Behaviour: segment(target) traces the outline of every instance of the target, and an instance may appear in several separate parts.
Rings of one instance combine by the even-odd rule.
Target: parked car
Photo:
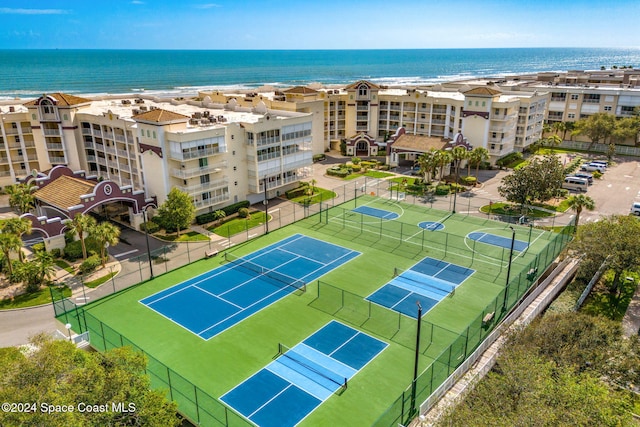
[[[595,160],[590,162],[590,163],[595,164],[600,164],[604,166],[605,168],[608,167],[608,162],[603,160]]]
[[[635,215],[640,215],[640,202],[634,202],[632,205],[631,209],[631,213]]]
[[[593,183],[593,174],[588,172],[577,172],[572,175],[573,176],[586,179],[588,180],[589,185],[592,185]]]
[[[598,171],[602,173],[606,172],[606,166],[603,165],[598,163],[587,163],[582,165],[580,169],[581,171],[592,172]]]
[[[583,192],[587,192],[589,184],[587,179],[569,176],[570,177],[566,177],[562,185],[562,188],[572,191]]]

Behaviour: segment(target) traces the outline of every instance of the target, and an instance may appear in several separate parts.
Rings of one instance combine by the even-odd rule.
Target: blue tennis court
[[[227,264],[145,298],[139,302],[165,317],[204,339],[209,339],[273,303],[294,292],[305,289],[305,284],[314,280],[358,256],[359,252],[299,234],[297,234],[243,257],[235,259]]]
[[[417,318],[417,309],[416,302],[420,303],[425,313],[443,299],[454,294],[456,287],[473,274],[474,270],[432,258],[426,257],[406,271],[396,275],[392,280],[366,298],[368,300],[411,317]]]
[[[351,211],[366,215],[389,220],[395,219],[399,217],[399,214],[389,211],[375,208],[367,206],[358,206]]]
[[[479,232],[473,232],[468,234],[469,238],[483,243],[510,249],[512,239],[505,237],[489,233]],[[517,239],[514,242],[514,250],[521,252],[528,248],[528,243]]]
[[[280,345],[277,359],[225,394],[220,399],[258,426],[269,427],[283,427],[296,425],[336,392],[347,390],[350,379],[355,375],[387,347],[386,343],[334,320],[289,350]]]

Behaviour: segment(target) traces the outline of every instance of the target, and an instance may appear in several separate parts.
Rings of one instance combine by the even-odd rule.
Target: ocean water
[[[49,92],[63,92],[73,94],[115,94],[141,92],[171,96],[193,95],[204,89],[248,89],[268,85],[283,87],[313,83],[342,84],[364,79],[380,84],[394,85],[399,84],[416,85],[478,77],[499,77],[507,75],[544,71],[564,71],[572,69],[598,69],[602,66],[632,66],[640,69],[640,48],[510,48],[506,49],[435,49],[413,50],[338,50],[244,51],[218,50],[205,51],[183,50],[0,50],[0,99],[31,98]]]

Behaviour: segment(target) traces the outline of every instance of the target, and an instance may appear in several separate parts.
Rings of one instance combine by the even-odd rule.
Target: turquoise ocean
[[[508,75],[546,71],[591,70],[615,66],[632,66],[640,69],[640,48],[510,48],[506,49],[435,49],[413,50],[304,50],[278,51],[186,50],[0,50],[0,99],[31,98],[49,92],[61,92],[84,95],[98,94],[146,93],[164,96],[187,96],[196,94],[198,90],[213,89],[231,90],[256,88],[265,85],[280,87],[318,83],[329,85],[349,83],[362,79],[385,85],[417,85],[479,77],[500,77]]]

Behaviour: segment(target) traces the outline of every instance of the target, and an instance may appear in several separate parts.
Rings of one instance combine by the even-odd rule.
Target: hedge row
[[[296,188],[285,192],[285,196],[289,199],[291,199],[305,195],[306,195],[309,188],[309,184],[306,182],[301,182],[299,187]]]
[[[246,200],[225,207],[220,210],[225,211],[226,217],[236,213],[239,209],[244,208],[248,208],[250,205],[250,201]],[[209,212],[196,217],[196,223],[200,225],[205,224],[211,222],[215,220],[213,212]]]
[[[331,169],[331,168],[326,171],[327,175],[334,176],[342,178],[344,178],[352,173],[350,169]]]

